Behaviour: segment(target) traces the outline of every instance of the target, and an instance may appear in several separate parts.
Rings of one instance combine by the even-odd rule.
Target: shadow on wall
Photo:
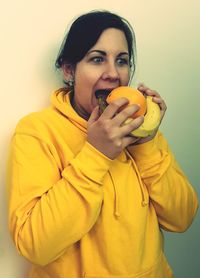
[[[185,233],[181,233],[177,235],[176,233],[164,232],[165,236],[165,250],[167,257],[174,272],[174,277],[180,278],[185,278],[189,277],[191,278],[195,278],[199,277],[200,270],[199,259],[200,243],[199,239],[200,229],[199,230],[200,224],[200,212],[199,209],[192,225]],[[192,264],[190,261],[192,257]],[[189,263],[182,263],[187,262]]]
[[[8,206],[7,202],[6,181],[6,164],[10,139],[10,135],[6,135],[8,137],[1,141],[3,149],[1,153],[2,160],[3,164],[1,168],[1,177],[0,182],[1,186],[0,191],[0,269],[1,277],[8,278],[28,278],[28,273],[29,263],[17,253],[16,249],[13,242],[8,229]]]
[[[24,116],[24,114],[33,112],[49,105],[51,92],[63,86],[62,76],[58,70],[57,72],[54,65],[57,55],[58,47],[51,45],[42,55],[42,59],[38,60],[33,70],[31,78],[29,86],[33,86],[35,89],[35,95],[28,97],[21,103],[24,107],[17,106],[13,106],[11,114],[6,126],[4,126],[1,133],[5,134],[1,137],[0,154],[1,152],[0,171],[0,212],[0,269],[1,277],[6,278],[27,278],[30,265],[26,259],[19,255],[9,232],[8,225],[8,210],[6,186],[6,171],[9,149],[10,141],[18,119]],[[19,92],[19,98],[23,96],[24,92],[22,91],[27,89],[25,85]]]
[[[51,89],[53,85],[53,88],[57,89],[64,86],[62,75],[62,73],[60,73],[60,71],[55,68],[55,63],[59,50],[60,45],[52,45],[42,53],[42,60],[40,60],[38,65],[36,67],[38,71],[37,73],[39,80],[40,84],[42,84],[45,88],[49,88],[50,86],[50,90]]]

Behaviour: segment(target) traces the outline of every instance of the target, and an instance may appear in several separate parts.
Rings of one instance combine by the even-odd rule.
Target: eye
[[[103,60],[103,57],[99,56],[94,56],[96,57],[93,57],[89,60],[96,64],[98,64],[102,62],[103,62],[104,58]]]
[[[124,58],[118,58],[117,60],[117,64],[122,66],[123,65],[128,65],[129,63],[128,59]]]

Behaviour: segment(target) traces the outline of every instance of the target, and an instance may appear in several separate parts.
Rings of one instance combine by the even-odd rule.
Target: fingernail
[[[128,103],[129,101],[127,98],[123,97],[121,99],[120,97],[117,101],[120,103],[118,104],[123,104],[121,105]]]
[[[129,112],[137,112],[135,111],[139,110],[140,106],[136,104],[134,105],[133,105],[127,108],[131,111]]]

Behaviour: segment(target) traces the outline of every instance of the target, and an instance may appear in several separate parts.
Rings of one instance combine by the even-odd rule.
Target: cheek
[[[126,81],[124,80],[129,80],[131,74],[131,70],[129,66],[127,64],[126,66],[124,65],[123,67],[119,67],[118,70],[118,72],[120,79]]]
[[[127,79],[129,79],[131,75],[131,71],[132,73],[131,68],[128,67],[127,72]]]
[[[131,75],[130,76],[130,71],[128,70],[124,72],[121,74],[121,82],[123,85],[127,85],[129,82]]]
[[[98,73],[93,70],[92,70],[87,67],[82,67],[81,71],[78,71],[75,76],[75,82],[79,88],[80,90],[81,88],[79,87],[82,87],[83,90],[87,88],[88,89],[92,87],[98,78]]]
[[[90,114],[92,98],[91,100],[92,95],[92,91],[94,83],[92,76],[87,73],[88,74],[84,74],[84,73],[82,70],[81,74],[77,74],[75,77],[75,84],[74,88],[76,97],[75,98],[77,103],[81,106],[88,112],[89,112]]]

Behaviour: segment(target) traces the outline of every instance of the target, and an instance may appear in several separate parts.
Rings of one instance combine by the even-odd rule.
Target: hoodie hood
[[[71,104],[70,99],[73,93],[72,91],[67,90],[67,88],[61,88],[53,93],[51,98],[51,102],[52,106],[56,109],[66,117],[67,117],[69,121],[70,121],[81,130],[86,133],[87,129],[87,121],[78,115],[76,111],[74,109]]]

